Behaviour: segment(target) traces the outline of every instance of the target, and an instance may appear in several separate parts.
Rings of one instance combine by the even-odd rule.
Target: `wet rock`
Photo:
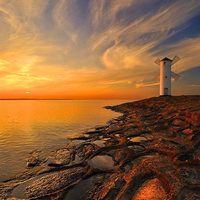
[[[122,152],[122,149],[114,149],[116,150],[111,150],[107,152],[107,153],[113,157],[114,161],[118,163],[124,160],[127,154],[127,150],[125,148]]]
[[[63,199],[66,200],[79,200],[94,199],[93,197],[95,193],[99,190],[99,187],[105,183],[105,182],[109,177],[110,176],[105,173],[100,173],[102,174],[96,174],[88,178],[82,180],[71,189],[70,189],[64,197]]]
[[[35,150],[31,152],[30,151],[30,156],[31,157],[27,158],[27,164],[26,162],[27,167],[35,167],[37,164],[38,166],[41,161],[39,157],[40,157],[40,155],[41,151]]]
[[[94,144],[100,147],[104,147],[105,145],[105,141],[101,140],[97,140],[93,141]]]
[[[66,149],[61,149],[57,151],[56,151],[54,155],[48,160],[48,165],[51,166],[61,165],[65,165],[69,164],[71,159],[71,155],[70,151],[69,151]]]
[[[133,146],[129,146],[127,147],[135,152],[133,153],[138,153],[142,152],[146,150],[145,147],[138,145],[131,145]]]
[[[75,149],[75,154],[77,155],[83,160],[87,159],[88,157],[92,155],[95,149],[96,148],[92,145],[94,144],[87,143],[89,144],[81,144],[76,146]]]
[[[114,146],[119,144],[119,140],[115,139],[109,139],[105,142],[106,146]]]
[[[101,132],[103,131],[94,129],[89,131],[86,133],[89,135],[99,135],[103,133]]]
[[[28,159],[27,162],[27,167],[33,167],[39,164],[40,162],[39,158],[32,157]]]
[[[86,142],[86,140],[78,139],[73,139],[71,143],[75,145],[75,146],[83,143],[85,144]]]
[[[75,143],[76,141],[76,140],[84,142],[84,141],[89,139],[93,137],[92,136],[88,134],[83,135],[85,136],[75,137],[77,138],[71,138],[71,141],[72,139]],[[84,135],[88,135],[86,136]]]
[[[25,188],[24,193],[27,197],[28,198],[47,196],[47,195],[55,192],[58,190],[63,189],[70,185],[72,183],[78,180],[85,174],[87,170],[85,168],[81,167],[76,167],[78,168],[74,168],[61,171],[48,175],[42,177],[37,180],[35,180],[32,184]]]
[[[87,162],[93,167],[101,170],[109,170],[114,168],[114,161],[112,157],[107,155],[98,155],[96,156],[95,156]]]

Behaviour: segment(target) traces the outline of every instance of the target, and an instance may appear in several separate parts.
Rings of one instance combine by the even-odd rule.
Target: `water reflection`
[[[92,167],[104,170],[109,170],[113,168],[114,168],[114,162],[112,157],[107,155],[100,155],[93,157],[89,162],[89,163]]]
[[[109,120],[120,115],[121,114],[102,108],[107,105],[114,105],[126,102],[126,100],[106,101],[94,101],[72,100],[20,100],[5,100],[0,102],[0,108],[1,112],[0,117],[0,172],[1,170],[0,181],[5,180],[25,169],[27,154],[35,149],[46,151],[46,154],[52,150],[66,145],[70,141],[66,138],[77,136],[82,130],[98,125],[104,125]]]

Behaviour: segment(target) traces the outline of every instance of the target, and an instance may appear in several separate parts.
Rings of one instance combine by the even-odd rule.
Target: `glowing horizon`
[[[0,0],[0,24],[1,28],[0,39],[0,76],[1,80],[0,87],[0,99],[19,99],[23,98],[36,99],[140,99],[159,95],[158,83],[153,79],[159,72],[159,67],[153,62],[157,58],[168,57],[172,59],[176,54],[182,59],[173,66],[173,71],[181,75],[180,80],[172,83],[172,95],[199,94],[200,82],[199,78],[200,68],[200,56],[196,53],[200,51],[200,30],[198,25],[200,18],[200,1],[196,0],[189,1],[181,0],[170,1],[146,0],[137,1],[133,0],[72,0],[59,0],[55,1],[47,0]]]

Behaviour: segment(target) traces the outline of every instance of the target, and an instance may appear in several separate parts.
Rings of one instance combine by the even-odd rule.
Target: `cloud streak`
[[[28,87],[36,93],[48,93],[52,90],[59,93],[63,93],[70,90],[75,96],[76,92],[79,96],[85,92],[89,96],[94,95],[93,87],[102,92],[102,96],[106,93],[112,92],[121,95],[120,90],[125,92],[130,99],[133,96],[127,94],[131,91],[134,97],[140,95],[139,88],[145,87],[149,88],[145,95],[151,96],[156,94],[150,87],[155,88],[156,83],[152,81],[160,69],[152,62],[158,57],[162,58],[166,56],[173,57],[177,54],[182,58],[178,64],[178,72],[183,72],[200,65],[200,59],[196,52],[200,51],[200,31],[193,37],[190,28],[193,24],[193,19],[199,16],[200,5],[200,1],[196,0],[187,1],[183,0],[167,1],[163,2],[156,0],[143,0],[139,1],[135,0],[101,0],[59,0],[55,1],[51,0],[46,0],[42,1],[38,0],[0,0],[0,26],[2,27],[0,37],[0,65],[1,77],[5,78],[0,88],[4,94],[3,88],[14,88],[20,90]],[[169,42],[165,42],[178,35],[181,35],[177,41]],[[25,78],[19,81],[20,76]],[[56,89],[52,89],[53,84]]]

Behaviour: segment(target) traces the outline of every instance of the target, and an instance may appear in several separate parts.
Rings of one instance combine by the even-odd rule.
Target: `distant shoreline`
[[[77,100],[75,99],[29,99],[24,98],[20,99],[0,99],[1,100]]]
[[[132,99],[31,99],[21,98],[19,99],[0,99],[0,101],[3,100],[1,101],[6,100],[91,100],[91,101],[95,100],[93,101],[98,100],[96,101],[103,100],[113,100],[113,101],[117,100],[121,100],[134,101],[138,101],[139,99],[134,100]]]

